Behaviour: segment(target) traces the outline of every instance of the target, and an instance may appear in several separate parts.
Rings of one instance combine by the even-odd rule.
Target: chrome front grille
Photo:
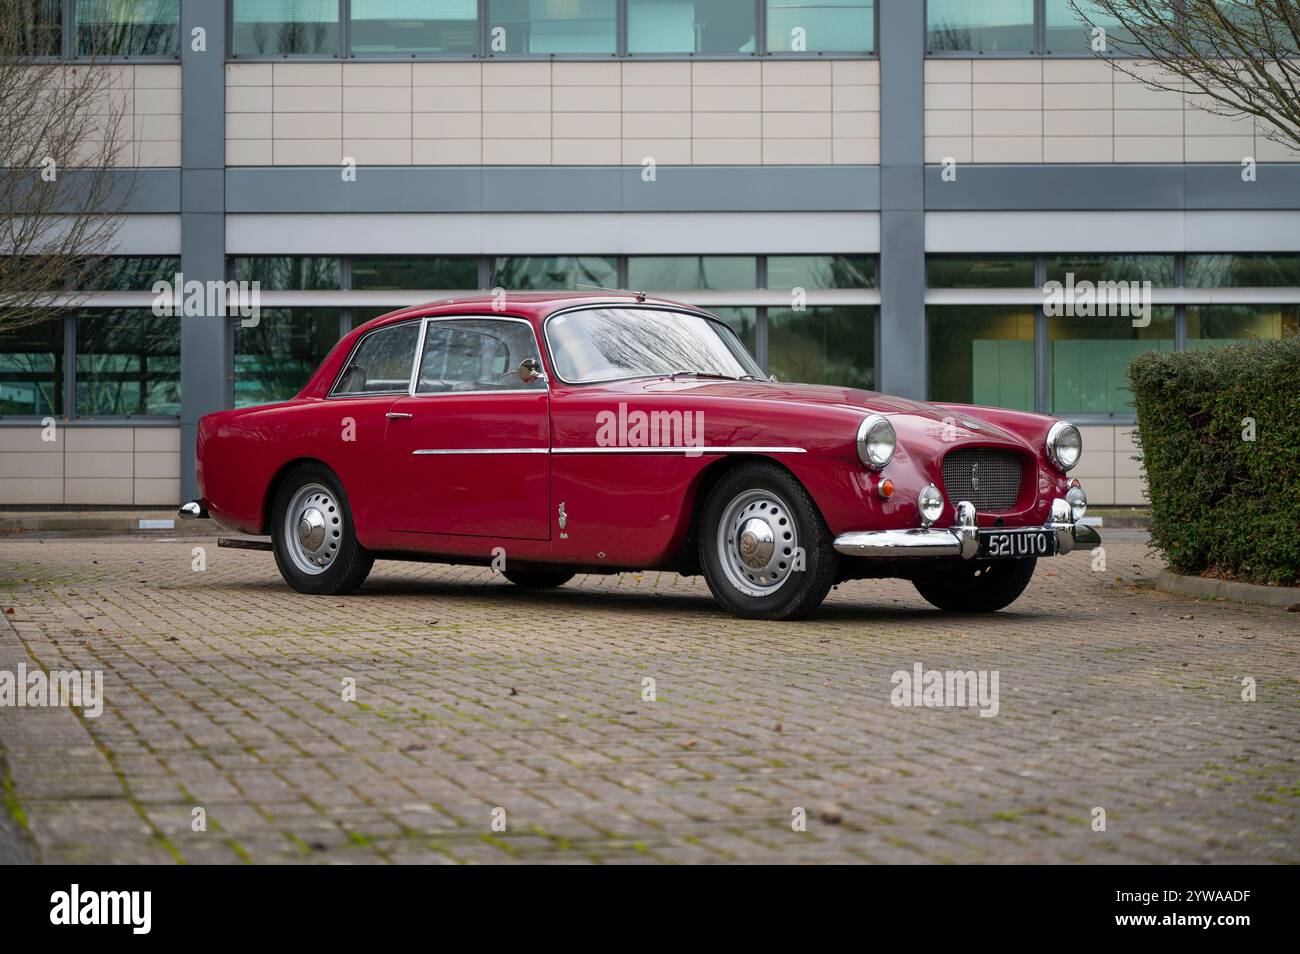
[[[970,501],[979,512],[994,512],[1011,510],[1015,504],[1021,488],[1022,466],[1019,456],[1009,451],[980,447],[958,448],[947,454],[942,463],[942,472],[947,499],[954,506],[961,500]]]

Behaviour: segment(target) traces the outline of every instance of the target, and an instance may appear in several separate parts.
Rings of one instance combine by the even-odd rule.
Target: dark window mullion
[[[67,420],[75,416],[75,373],[76,351],[76,319],[75,312],[70,312],[63,317],[63,380],[62,384],[63,394],[63,415]]]
[[[1035,375],[1035,406],[1038,413],[1047,413],[1048,378],[1049,374],[1048,358],[1048,335],[1047,318],[1041,300],[1035,307],[1035,340],[1034,353]],[[1046,257],[1038,254],[1035,258],[1035,288],[1042,289],[1046,280]]]
[[[1175,307],[1175,324],[1174,335],[1175,351],[1185,351],[1187,347],[1187,305],[1180,304]],[[1185,254],[1180,253],[1175,255],[1175,274],[1174,285],[1180,289],[1186,287],[1187,271],[1187,258]]]

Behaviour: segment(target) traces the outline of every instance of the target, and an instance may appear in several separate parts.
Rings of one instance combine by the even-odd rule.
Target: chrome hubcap
[[[793,572],[798,545],[797,528],[789,508],[779,496],[768,490],[751,490],[739,494],[726,507],[719,525],[716,545],[723,571],[729,583],[740,592],[753,597],[769,596],[781,588]]]
[[[289,556],[298,569],[314,575],[324,572],[336,556],[342,541],[343,527],[341,507],[332,492],[322,485],[313,483],[301,487],[291,500],[285,515],[284,538]]]

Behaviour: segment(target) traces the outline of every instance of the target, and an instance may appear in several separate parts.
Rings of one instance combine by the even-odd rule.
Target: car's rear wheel
[[[502,571],[505,578],[517,586],[527,589],[543,589],[559,587],[570,581],[575,574],[567,571],[542,568],[528,568]]]
[[[937,574],[913,580],[914,585],[922,597],[939,609],[952,612],[993,612],[1008,606],[1020,596],[1029,584],[1036,566],[1036,558],[1018,560],[990,561],[965,565]]]
[[[358,543],[349,505],[340,482],[329,469],[319,464],[303,464],[286,476],[278,489],[272,511],[271,530],[276,563],[285,581],[298,592],[320,595],[349,594],[361,586],[373,565],[373,556]]]
[[[699,538],[699,558],[708,585],[715,598],[736,615],[749,619],[790,620],[804,618],[817,610],[837,578],[838,558],[825,523],[808,493],[798,481],[784,469],[771,463],[755,462],[738,467],[720,478],[705,501]]]

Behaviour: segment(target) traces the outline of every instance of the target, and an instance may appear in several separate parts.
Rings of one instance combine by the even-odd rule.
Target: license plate
[[[1023,530],[989,531],[981,530],[979,534],[979,547],[977,559],[1020,559],[1053,555],[1055,551],[1054,535],[1045,530]]]

